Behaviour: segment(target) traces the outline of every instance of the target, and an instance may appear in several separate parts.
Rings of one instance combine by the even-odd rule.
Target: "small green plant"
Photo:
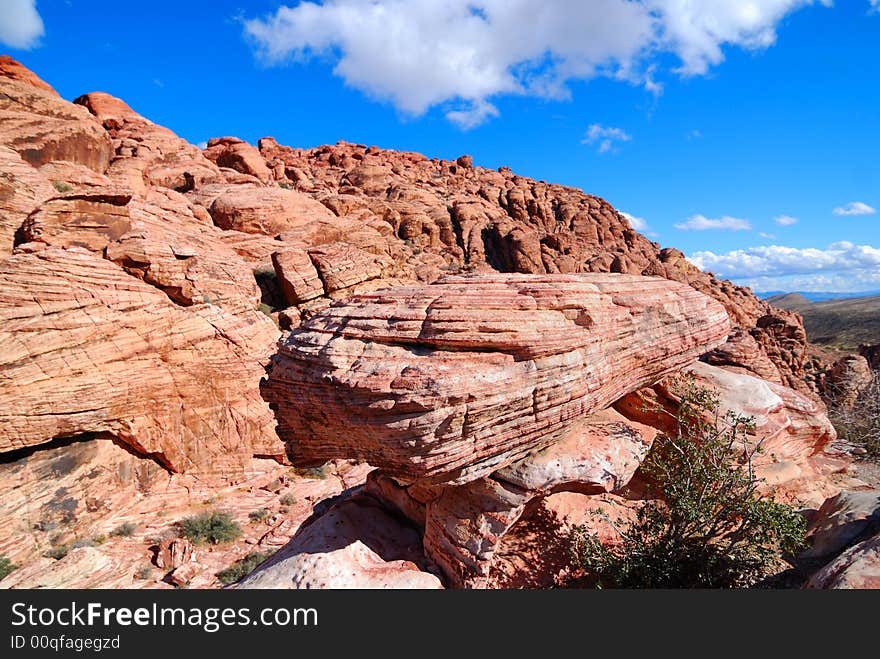
[[[754,431],[754,419],[729,412],[721,415],[718,395],[686,376],[678,384],[677,393],[681,402],[677,414],[677,433],[659,437],[640,469],[647,482],[649,499],[640,507],[633,522],[606,519],[620,532],[620,543],[604,545],[582,525],[572,532],[573,563],[598,579],[598,587],[638,588],[725,588],[750,586],[768,575],[784,556],[793,554],[804,545],[806,521],[793,507],[760,496],[752,461],[759,447],[750,443],[748,435]]]
[[[223,585],[228,585],[238,581],[249,574],[270,556],[271,552],[255,552],[237,561],[229,567],[223,570],[216,575]]]
[[[0,557],[0,581],[7,576],[16,569],[18,566],[11,561],[6,555]]]
[[[278,186],[284,189],[289,190],[295,189],[294,188],[294,187],[291,183],[283,182],[279,182]]]
[[[262,508],[250,512],[248,516],[251,521],[256,522],[264,522],[270,517],[271,513],[268,509]]]
[[[183,519],[179,523],[180,533],[195,544],[220,544],[233,541],[239,538],[242,534],[241,528],[227,512],[211,511]]]
[[[146,566],[139,569],[135,574],[135,578],[139,580],[147,580],[151,578],[154,570],[150,566]]]
[[[50,558],[54,559],[59,560],[65,557],[69,552],[71,548],[70,544],[62,544],[54,547],[48,550],[44,554],[44,556]]]
[[[290,506],[296,504],[296,497],[291,493],[286,493],[282,495],[279,501],[281,505],[286,506]]]
[[[136,529],[136,525],[131,522],[124,522],[112,530],[109,534],[113,537],[131,537]]]
[[[73,190],[73,187],[65,182],[58,180],[53,180],[52,183],[53,187],[60,193],[63,194],[67,193]]]
[[[327,468],[325,464],[319,467],[307,467],[305,468],[295,467],[291,470],[296,475],[305,478],[319,480],[323,480],[327,478]]]

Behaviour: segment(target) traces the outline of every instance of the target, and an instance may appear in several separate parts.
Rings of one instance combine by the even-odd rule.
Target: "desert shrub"
[[[109,534],[113,537],[131,537],[136,529],[136,525],[131,522],[124,522],[112,530]]]
[[[282,495],[279,501],[281,505],[286,506],[290,506],[296,504],[296,497],[291,493],[287,493]]]
[[[7,556],[0,556],[0,581],[7,576],[16,569],[18,566],[11,561]]]
[[[263,522],[268,519],[271,514],[269,510],[265,508],[261,508],[250,512],[248,516],[251,521],[258,522]]]
[[[255,568],[267,559],[272,554],[269,552],[255,552],[237,561],[229,567],[223,570],[216,575],[223,585],[228,585],[236,582],[252,572]]]
[[[151,566],[146,566],[139,569],[135,574],[135,579],[142,580],[147,580],[151,578],[153,573],[153,570]]]
[[[240,527],[227,512],[211,511],[183,519],[179,523],[180,533],[195,544],[219,544],[233,541],[239,538],[242,532]]]
[[[833,396],[829,406],[829,416],[838,434],[839,439],[855,447],[860,447],[865,452],[866,457],[875,461],[880,460],[880,371],[874,371],[872,381],[859,395],[854,405],[850,407],[835,404]]]
[[[685,377],[678,384],[678,393],[681,398],[675,435],[660,435],[640,469],[647,483],[648,497],[631,522],[609,520],[620,533],[620,543],[605,546],[582,525],[572,532],[573,563],[597,578],[598,587],[647,588],[725,588],[750,586],[769,574],[783,556],[795,553],[803,544],[807,522],[794,508],[759,495],[752,461],[757,450],[746,438],[754,428],[754,420],[732,413],[720,414],[718,394]]]
[[[59,545],[53,547],[45,552],[44,555],[46,557],[58,560],[64,558],[69,552],[72,546],[68,543]]]
[[[326,464],[319,467],[295,467],[292,469],[292,473],[303,478],[322,480],[327,478],[327,466]]]
[[[64,194],[73,190],[73,187],[65,182],[57,180],[53,180],[52,183],[53,186],[59,193]]]

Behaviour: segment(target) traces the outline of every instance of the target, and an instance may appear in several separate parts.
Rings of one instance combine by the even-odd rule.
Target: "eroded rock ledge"
[[[318,463],[338,457],[358,458],[408,481],[460,484],[475,480],[559,439],[572,421],[608,406],[626,393],[648,385],[694,361],[701,354],[724,341],[730,326],[722,305],[684,285],[657,278],[604,274],[576,275],[494,275],[444,278],[429,286],[393,288],[354,296],[312,318],[283,341],[271,369],[264,396],[276,407],[279,433],[297,464]]]

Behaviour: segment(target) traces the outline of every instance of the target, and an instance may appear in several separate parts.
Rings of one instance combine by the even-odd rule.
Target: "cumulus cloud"
[[[631,141],[632,137],[622,129],[614,127],[606,127],[599,124],[592,124],[588,129],[582,143],[587,144],[596,144],[599,153],[605,153],[612,150],[615,142],[627,142]]]
[[[795,224],[798,222],[798,218],[792,216],[786,215],[780,215],[774,218],[775,223],[780,226],[790,226]]]
[[[637,231],[642,232],[648,230],[648,225],[646,221],[642,218],[634,216],[626,212],[621,211],[620,214],[626,219],[627,219],[631,227]]]
[[[18,49],[30,49],[36,46],[45,32],[43,22],[36,8],[36,0],[5,0],[3,8],[0,12],[0,43]]]
[[[708,230],[727,230],[734,231],[751,230],[752,226],[748,220],[727,216],[723,216],[719,218],[708,218],[701,214],[697,214],[689,218],[684,222],[675,224],[674,227],[680,230],[693,230],[697,231]]]
[[[851,216],[872,215],[876,213],[876,209],[862,202],[855,201],[857,202],[851,202],[841,207],[835,208],[833,211],[834,215],[841,216]]]
[[[764,232],[758,232],[760,237],[768,240],[772,240],[776,239],[776,235]]]
[[[670,52],[677,60],[676,71],[681,75],[699,75],[723,61],[726,45],[760,51],[776,41],[776,26],[787,14],[809,5],[831,6],[831,0],[616,0],[434,0],[326,0],[322,3],[301,2],[292,7],[282,6],[273,13],[243,21],[244,31],[262,60],[271,64],[326,56],[334,65],[333,72],[348,84],[379,100],[389,101],[406,114],[419,115],[435,105],[447,105],[447,118],[467,128],[499,114],[489,99],[500,94],[521,94],[550,98],[567,98],[569,82],[604,76],[640,85],[655,96],[663,88],[653,75]]]
[[[858,245],[845,241],[830,244],[826,249],[810,248],[796,248],[776,245],[756,247],[719,254],[709,251],[697,252],[688,257],[693,264],[702,269],[760,290],[837,290],[841,291],[862,290],[880,285],[880,249],[867,245]]]

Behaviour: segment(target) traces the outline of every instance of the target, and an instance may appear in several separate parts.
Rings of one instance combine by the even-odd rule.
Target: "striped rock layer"
[[[278,431],[295,463],[307,465],[335,458],[359,458],[402,480],[460,484],[480,478],[556,441],[575,419],[604,408],[622,396],[677,371],[723,341],[730,327],[722,305],[684,285],[657,278],[626,275],[583,274],[579,275],[489,275],[443,278],[434,285],[388,289],[357,295],[314,316],[279,345],[264,393],[277,412]]]

